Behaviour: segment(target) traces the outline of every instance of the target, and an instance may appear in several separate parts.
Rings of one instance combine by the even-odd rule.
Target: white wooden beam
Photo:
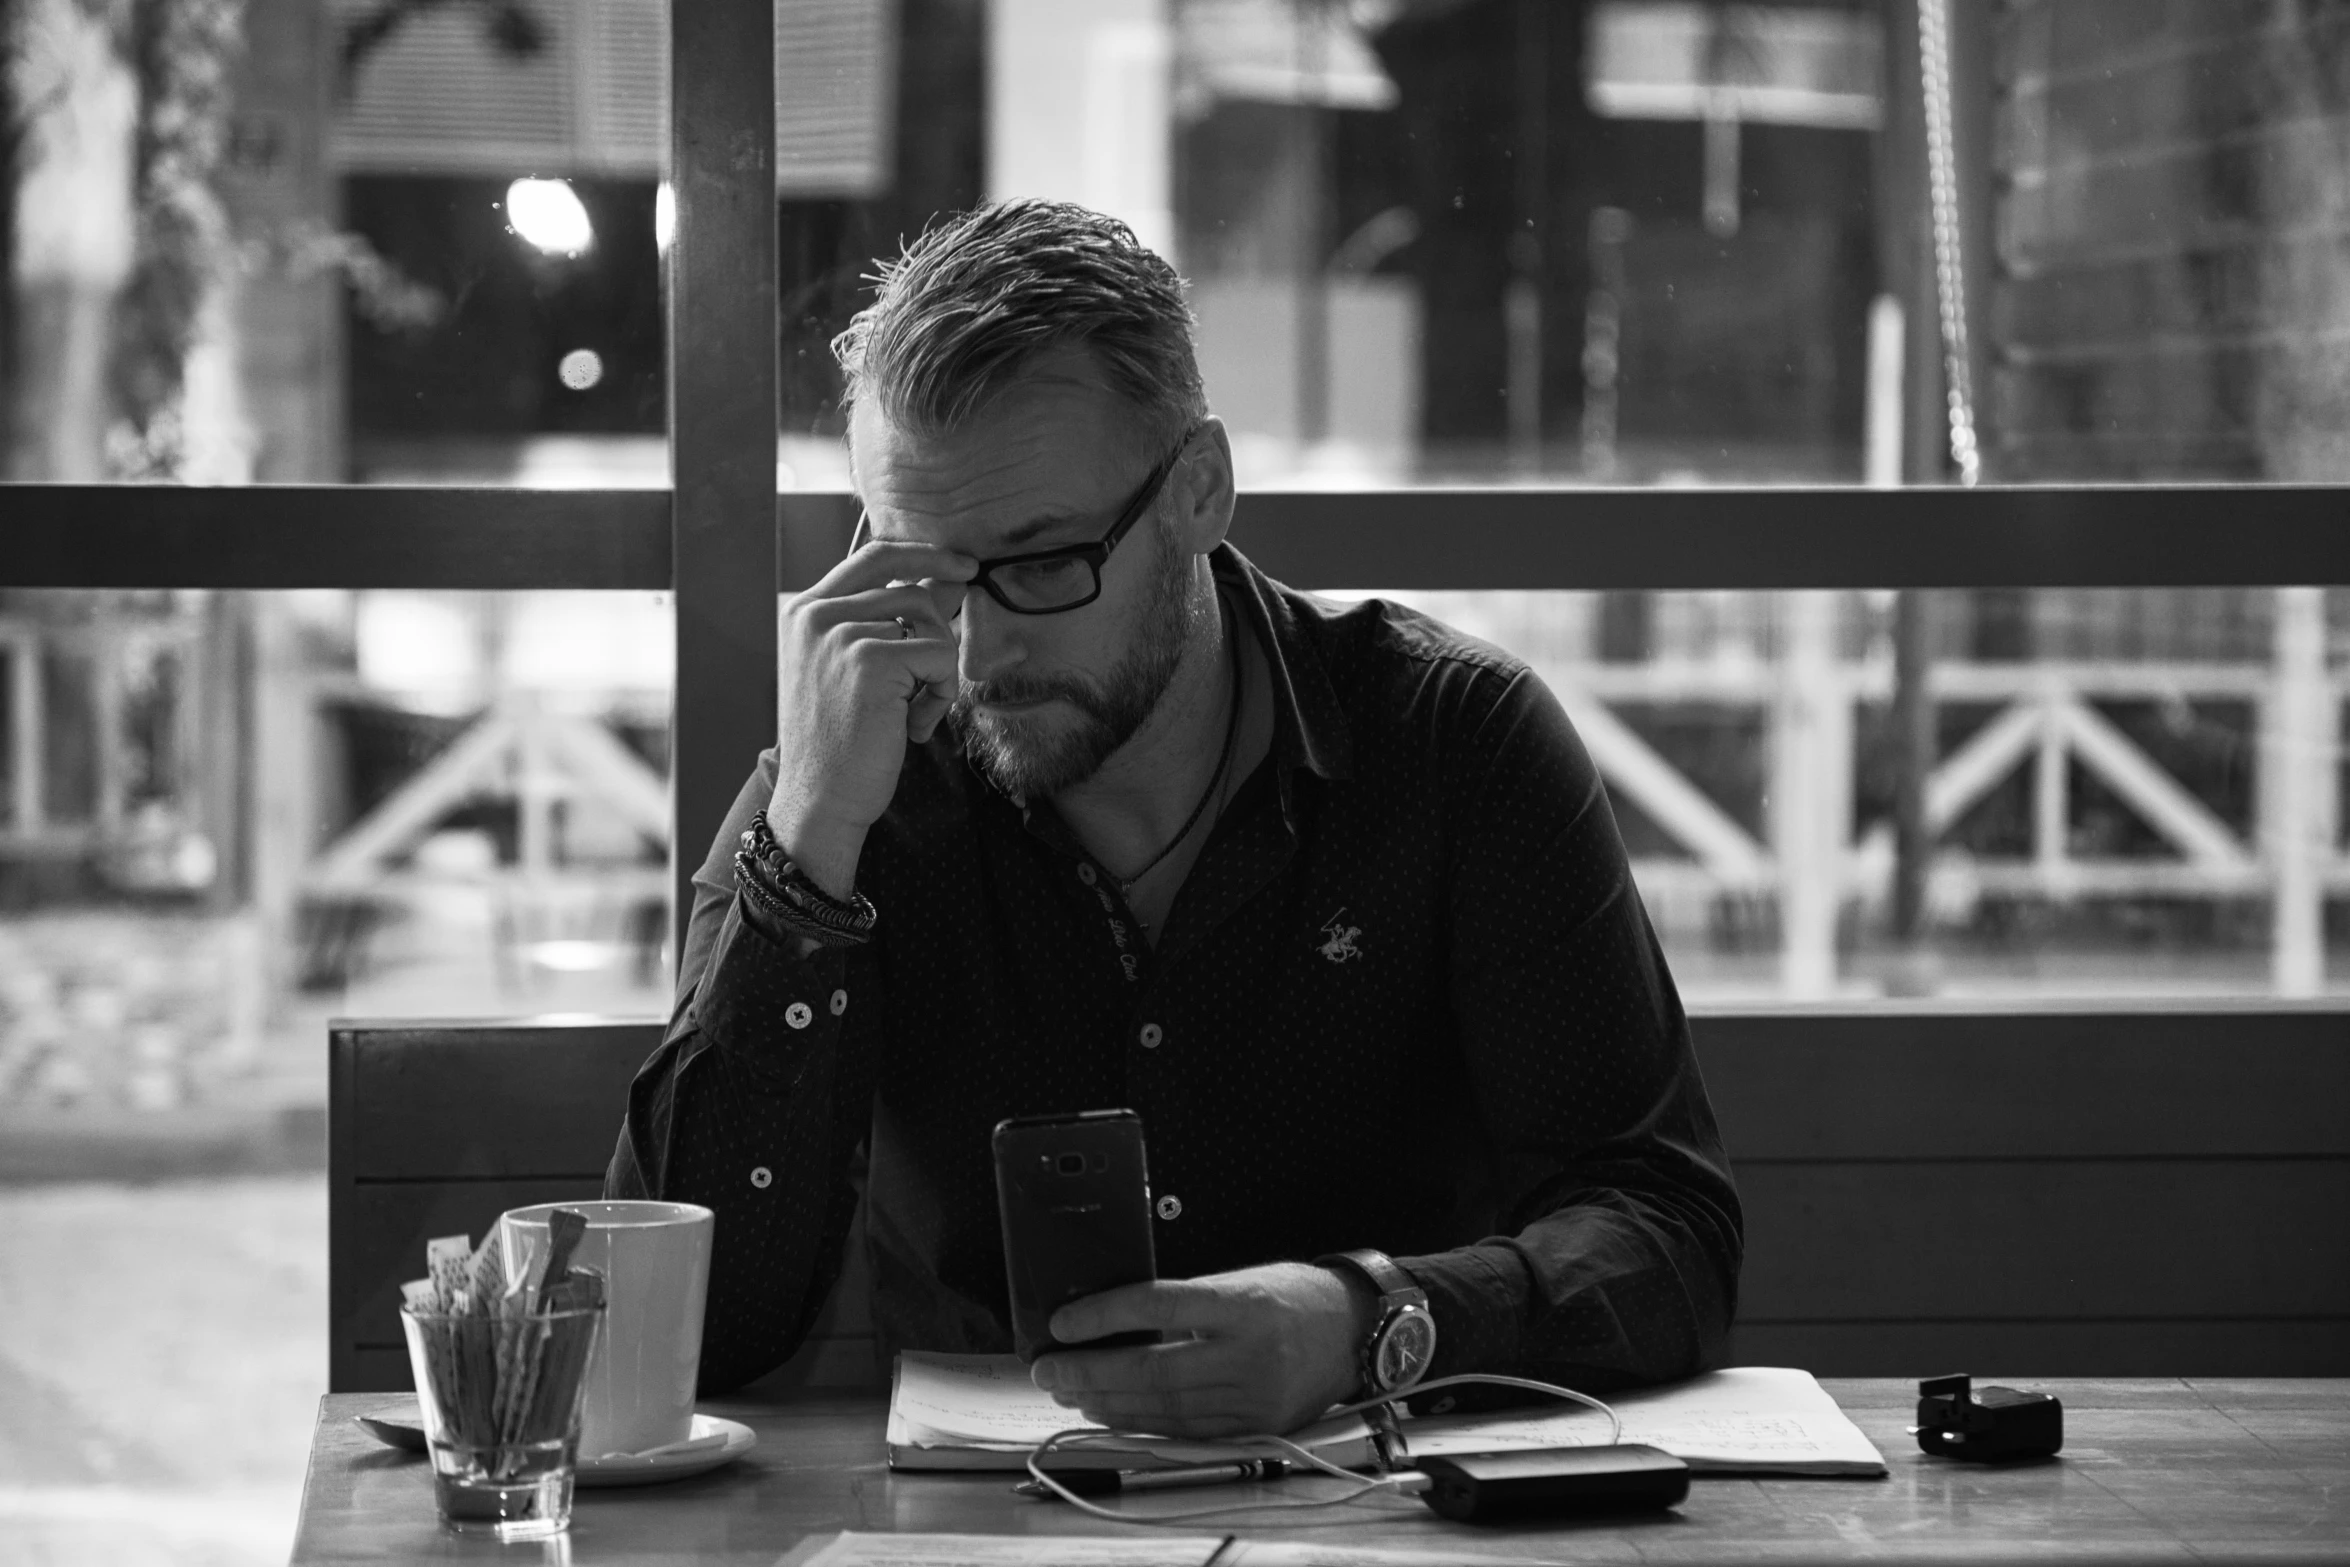
[[[2233,872],[2251,868],[2250,858],[2226,824],[2160,767],[2102,715],[2069,695],[2056,703],[2055,714],[2063,736],[2073,753],[2191,860]]]
[[[515,734],[512,715],[493,710],[342,835],[314,864],[303,880],[314,891],[359,891],[371,886],[391,860],[407,850],[445,814],[477,793],[502,792]]]
[[[2325,591],[2314,587],[2284,587],[2275,592],[2274,688],[2263,707],[2260,829],[2264,855],[2275,872],[2271,982],[2280,996],[2305,997],[2323,993],[2325,974],[2323,919],[2326,872],[2334,858],[2337,823],[2335,765],[2340,709],[2327,677]]]
[[[1821,999],[1833,993],[1836,980],[1836,935],[1842,900],[1843,865],[1850,836],[1853,757],[1851,699],[1841,683],[1835,659],[1836,594],[1800,591],[1779,596],[1785,649],[1779,664],[1778,695],[1772,706],[1770,819],[1778,881],[1781,993],[1793,1000]]]
[[[1926,814],[1929,831],[1937,833],[1950,829],[1970,807],[2016,767],[2038,739],[2042,720],[2036,703],[2018,701],[2005,708],[1933,769],[1926,788]]]
[[[668,841],[667,781],[601,723],[591,718],[549,715],[542,719],[544,740],[551,760],[601,802],[615,811],[628,825],[658,847]]]
[[[1770,885],[1769,859],[1760,844],[1603,705],[1562,684],[1554,689],[1607,782],[1624,793],[1669,834],[1689,850],[1724,886],[1758,891]]]

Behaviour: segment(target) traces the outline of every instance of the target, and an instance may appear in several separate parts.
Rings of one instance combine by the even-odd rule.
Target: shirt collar
[[[1327,781],[1350,777],[1352,768],[1351,730],[1320,649],[1306,631],[1304,618],[1316,613],[1313,603],[1270,579],[1226,541],[1210,554],[1211,571],[1250,625],[1267,660],[1275,715],[1275,754],[1284,772],[1302,768]]]

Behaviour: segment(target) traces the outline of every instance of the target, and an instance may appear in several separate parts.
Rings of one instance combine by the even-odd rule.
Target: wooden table
[[[1913,1382],[1824,1379],[1824,1384],[1889,1461],[1889,1480],[1699,1479],[1678,1511],[1643,1519],[1500,1531],[1447,1523],[1416,1503],[1390,1497],[1338,1510],[1346,1521],[1277,1537],[1459,1550],[1476,1558],[1589,1562],[1872,1561],[1902,1562],[2350,1562],[2350,1380],[2029,1380],[2065,1402],[2066,1448],[2058,1460],[1999,1469],[1925,1457],[1905,1430],[1915,1413]],[[727,1469],[657,1487],[580,1492],[567,1546],[502,1546],[439,1531],[425,1461],[377,1446],[349,1417],[402,1404],[395,1395],[328,1395],[321,1403],[293,1562],[481,1560],[579,1563],[770,1563],[808,1534],[842,1529],[1002,1533],[1115,1533],[1117,1526],[1009,1494],[1010,1476],[892,1474],[882,1462],[883,1407],[870,1399],[714,1400],[702,1407],[753,1425],[760,1445]],[[1129,1498],[1124,1506],[1170,1512],[1245,1496],[1298,1496],[1335,1480]]]

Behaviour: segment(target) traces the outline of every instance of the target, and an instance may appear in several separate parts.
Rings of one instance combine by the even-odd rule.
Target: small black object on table
[[[1969,1374],[1955,1374],[1920,1381],[1916,1433],[1919,1448],[1927,1454],[1977,1461],[1997,1461],[2054,1456],[2061,1448],[2063,1440],[2062,1405],[2054,1396],[1994,1385],[1973,1391]]]

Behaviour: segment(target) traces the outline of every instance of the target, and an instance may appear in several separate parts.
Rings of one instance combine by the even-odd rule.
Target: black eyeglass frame
[[[1100,540],[980,560],[972,583],[985,589],[996,602],[1011,613],[1035,616],[1058,614],[1081,608],[1099,599],[1102,589],[1102,572],[1111,553],[1158,498],[1166,482],[1200,430],[1198,424],[1188,428],[1167,456],[1147,475],[1138,490]],[[1071,602],[1045,607],[1028,607],[1013,602],[992,578],[998,569],[1060,559],[1081,560],[1091,568],[1092,590]],[[869,531],[869,517],[860,514],[857,536],[863,538]]]

